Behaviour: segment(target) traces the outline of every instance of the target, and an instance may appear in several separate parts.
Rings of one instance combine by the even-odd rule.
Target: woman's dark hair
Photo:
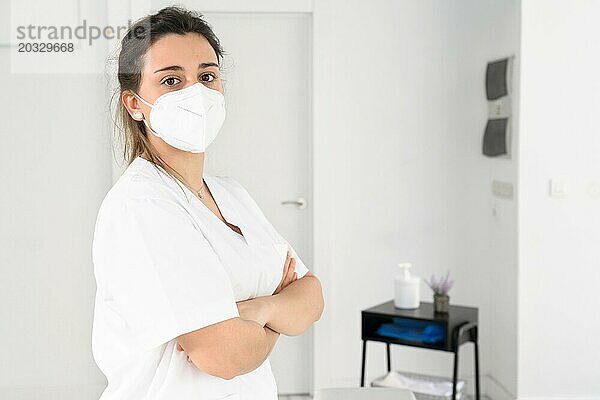
[[[169,6],[155,13],[144,17],[136,21],[129,29],[121,41],[121,47],[118,58],[118,68],[119,96],[116,115],[117,119],[116,123],[123,135],[123,157],[128,165],[140,155],[145,154],[150,161],[168,171],[180,175],[167,165],[148,139],[146,128],[143,122],[134,120],[122,103],[122,94],[125,90],[137,93],[141,82],[141,73],[144,61],[144,57],[150,47],[161,38],[170,34],[184,35],[188,33],[196,33],[202,35],[212,47],[216,55],[218,64],[220,65],[224,52],[218,39],[211,28],[198,12],[188,10],[179,6]]]

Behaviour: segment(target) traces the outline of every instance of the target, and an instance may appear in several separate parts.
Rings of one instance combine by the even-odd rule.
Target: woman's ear
[[[121,97],[122,102],[132,118],[137,121],[141,121],[144,117],[144,113],[140,106],[141,105],[136,96],[130,90],[126,90],[122,92]]]

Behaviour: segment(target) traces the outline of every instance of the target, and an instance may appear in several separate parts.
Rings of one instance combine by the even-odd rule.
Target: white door
[[[206,13],[205,18],[212,26],[228,55],[224,60],[225,89],[228,115],[222,131],[205,155],[207,172],[230,175],[239,180],[255,199],[271,223],[290,242],[307,266],[311,269],[309,242],[310,223],[309,162],[310,116],[310,66],[312,62],[310,48],[310,15],[293,13],[228,13],[218,14]],[[311,382],[311,331],[296,337],[281,336],[270,358],[280,394],[308,393]],[[293,201],[307,199],[307,208],[301,208],[294,204],[282,204],[283,201]]]
[[[215,32],[227,54],[223,62],[227,110],[227,117],[221,132],[207,151],[205,166],[208,175],[219,174],[232,176],[244,186],[257,202],[271,223],[290,243],[311,271],[312,262],[310,242],[311,198],[309,175],[309,157],[311,132],[310,109],[312,80],[311,75],[312,56],[311,49],[311,14],[303,12],[204,12],[201,1],[188,0],[181,3],[186,7],[200,11]],[[270,358],[280,394],[292,394],[309,393],[312,386],[312,328],[302,335],[294,337],[281,336]],[[153,11],[169,5],[169,1],[155,0],[134,11],[134,20],[148,11],[147,6]],[[307,207],[302,208],[292,202],[305,199]]]

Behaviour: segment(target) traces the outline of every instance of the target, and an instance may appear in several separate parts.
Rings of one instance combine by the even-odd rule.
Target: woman
[[[97,216],[93,246],[94,272],[97,286],[92,337],[93,356],[109,382],[100,399],[230,399],[277,399],[277,389],[268,358],[280,334],[299,335],[321,317],[323,300],[320,282],[305,266],[293,249],[268,221],[248,192],[234,178],[204,175],[204,151],[216,136],[224,120],[225,112],[219,66],[223,53],[218,40],[200,15],[177,7],[168,7],[135,23],[121,42],[118,76],[120,85],[119,108],[129,166],[103,199]]]

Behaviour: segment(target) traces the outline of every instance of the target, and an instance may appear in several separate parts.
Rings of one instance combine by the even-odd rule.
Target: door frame
[[[333,0],[297,0],[293,1],[271,0],[229,0],[225,3],[221,0],[203,0],[202,13],[310,13],[311,45],[310,52],[312,59],[310,75],[312,82],[311,90],[309,94],[310,108],[309,123],[311,127],[309,142],[308,198],[312,200],[309,218],[309,250],[313,264],[310,269],[321,281],[326,306],[321,318],[313,327],[312,354],[312,368],[310,393],[313,397],[316,389],[331,386],[333,382],[333,367],[330,353],[334,343],[328,332],[333,332],[333,316],[327,307],[327,300],[333,281],[331,272],[334,264],[334,241],[333,218],[335,209],[334,194],[334,177],[331,166],[331,149],[337,148],[330,134],[334,128],[334,94],[330,76],[334,76],[334,68],[331,56],[333,48]],[[107,15],[109,23],[121,21],[123,13],[128,13],[133,21],[139,17],[153,11],[150,0],[107,0]]]

